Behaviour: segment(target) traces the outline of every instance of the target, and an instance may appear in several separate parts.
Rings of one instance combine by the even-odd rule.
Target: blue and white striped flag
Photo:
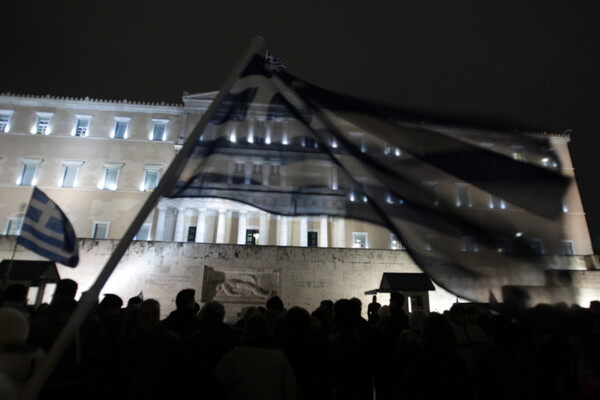
[[[265,58],[268,63],[280,69],[285,70],[288,66],[282,61],[267,50],[266,49],[266,53]]]
[[[35,186],[33,191],[17,243],[22,246],[43,257],[74,268],[78,263],[79,259],[77,238],[70,222],[66,216],[58,206],[40,190]]]
[[[387,228],[404,245],[412,259],[439,285],[458,296],[475,301],[488,301],[490,291],[499,296],[504,287],[545,285],[544,270],[568,262],[561,258],[562,222],[562,197],[571,180],[560,173],[559,161],[546,138],[518,134],[503,128],[481,130],[477,125],[462,124],[437,118],[413,114],[393,107],[331,92],[294,77],[256,54],[220,104],[168,197],[196,197],[219,198],[242,202],[274,214],[290,216],[329,216],[369,222]],[[510,146],[517,146],[527,153],[521,161],[514,158]],[[488,141],[498,142],[493,150],[480,144]],[[490,206],[489,201],[497,201],[506,206]],[[471,203],[470,192],[479,204]]]

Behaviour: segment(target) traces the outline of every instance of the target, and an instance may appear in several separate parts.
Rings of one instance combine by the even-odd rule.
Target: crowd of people
[[[293,399],[306,400],[378,399],[600,399],[600,303],[594,302],[587,308],[564,305],[541,305],[517,315],[502,314],[474,304],[456,303],[447,311],[439,313],[417,309],[408,314],[404,311],[404,295],[391,292],[389,304],[379,305],[375,296],[368,306],[367,319],[362,317],[362,306],[360,299],[323,300],[314,311],[295,306],[287,308],[278,296],[269,298],[263,306],[245,308],[234,324],[226,323],[224,304],[213,301],[198,305],[193,288],[176,293],[176,309],[161,321],[159,301],[136,296],[126,302],[115,294],[104,295],[79,329],[41,392],[40,399],[145,399],[261,399]],[[3,290],[0,299],[0,398],[10,400],[18,397],[76,307],[77,283],[66,278],[58,283],[51,303],[34,308],[27,305],[27,287],[14,283]]]

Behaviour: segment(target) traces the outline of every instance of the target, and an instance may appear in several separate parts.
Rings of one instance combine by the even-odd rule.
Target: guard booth
[[[19,260],[12,260],[12,267],[11,260],[2,260],[0,263],[0,277],[8,284],[19,283],[24,285],[30,289],[37,288],[35,303],[35,307],[41,304],[47,284],[55,284],[61,279],[56,266],[55,262],[51,261]],[[9,276],[5,277],[10,268]]]
[[[379,288],[364,293],[367,294],[399,292],[405,296],[405,301],[404,308],[406,312],[410,313],[414,310],[420,308],[427,312],[430,312],[429,297],[428,291],[434,291],[435,287],[426,273],[383,273],[382,279]]]

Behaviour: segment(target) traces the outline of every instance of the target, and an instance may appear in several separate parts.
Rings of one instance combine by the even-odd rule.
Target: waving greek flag
[[[403,243],[413,260],[439,285],[461,297],[486,302],[489,295],[509,286],[545,285],[544,270],[565,261],[560,259],[564,229],[561,223],[562,197],[571,180],[560,173],[560,162],[547,139],[513,132],[502,128],[487,129],[414,114],[388,106],[331,92],[310,84],[282,70],[260,56],[255,56],[220,104],[168,197],[206,197],[230,199],[279,215],[320,215],[365,221],[386,227]],[[495,147],[484,146],[481,142],[496,142]],[[519,158],[513,154],[519,148]]]
[[[66,216],[58,206],[40,190],[35,186],[33,191],[17,243],[37,254],[46,258],[74,268],[78,263],[79,259],[77,238],[70,222]]]

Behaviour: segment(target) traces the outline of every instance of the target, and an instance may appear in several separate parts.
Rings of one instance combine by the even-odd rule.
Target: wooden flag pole
[[[101,290],[112,273],[147,217],[154,208],[164,193],[174,186],[185,164],[192,153],[202,133],[210,121],[213,115],[252,58],[264,45],[264,38],[258,37],[253,39],[241,58],[236,65],[213,102],[192,131],[180,151],[171,163],[158,185],[148,198],[127,230],[97,278],[95,282],[78,303],[77,307],[53,344],[47,356],[36,371],[31,381],[26,387],[21,396],[20,400],[32,400],[37,399],[43,386],[51,374],[78,329],[82,324],[90,311],[96,303]]]

